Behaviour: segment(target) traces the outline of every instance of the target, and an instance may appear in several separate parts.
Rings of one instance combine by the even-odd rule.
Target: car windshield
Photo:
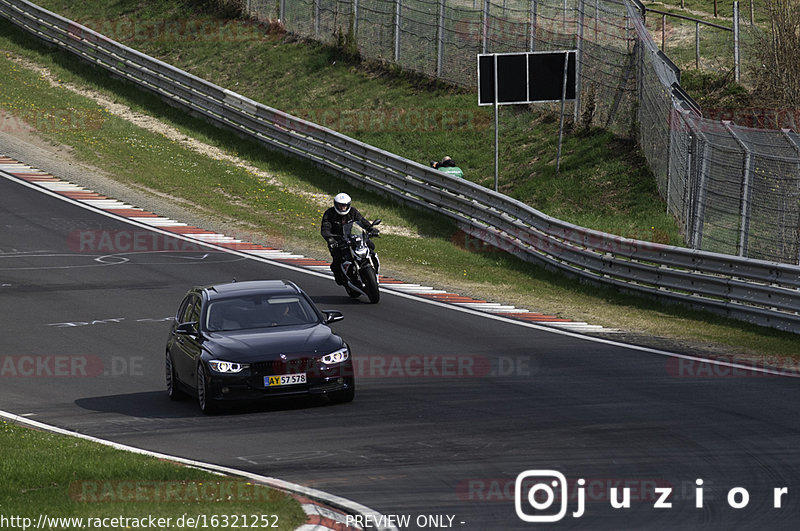
[[[285,326],[314,324],[320,321],[318,316],[309,303],[302,296],[291,296],[248,295],[224,299],[211,302],[206,313],[206,329],[211,332],[226,331]]]

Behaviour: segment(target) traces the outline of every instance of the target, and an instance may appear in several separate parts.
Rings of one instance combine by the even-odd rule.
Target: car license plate
[[[264,383],[266,387],[283,386],[299,384],[304,384],[307,382],[306,373],[298,373],[296,374],[291,374],[268,376],[264,376]]]

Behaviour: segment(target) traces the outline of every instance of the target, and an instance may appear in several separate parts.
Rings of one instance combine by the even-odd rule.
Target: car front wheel
[[[208,414],[215,412],[217,409],[217,402],[212,398],[208,396],[208,392],[206,380],[206,372],[202,363],[198,366],[197,375],[197,393],[199,406],[202,412]]]
[[[178,388],[171,352],[167,351],[165,365],[166,387],[167,393],[170,399],[176,401],[186,398],[185,392]]]

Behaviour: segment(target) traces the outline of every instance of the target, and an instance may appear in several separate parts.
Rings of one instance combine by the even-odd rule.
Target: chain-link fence
[[[634,65],[631,58],[632,35],[624,2],[589,0],[578,3],[574,0],[333,0],[243,0],[250,15],[260,18],[281,19],[288,30],[296,34],[329,43],[350,36],[363,57],[395,63],[404,69],[469,87],[477,87],[477,54],[560,50],[582,48],[583,109],[589,109],[593,122],[623,135],[629,135],[634,119],[635,98]]]
[[[644,7],[636,0],[242,0],[251,16],[282,20],[290,32],[326,42],[347,37],[364,57],[395,63],[403,68],[468,87],[477,86],[476,54],[578,49],[580,89],[575,118],[637,139],[654,174],[669,211],[678,219],[689,247],[787,263],[800,263],[800,137],[794,133],[746,128],[717,120],[703,119],[699,109],[680,87],[680,70],[659,48],[645,24]]]

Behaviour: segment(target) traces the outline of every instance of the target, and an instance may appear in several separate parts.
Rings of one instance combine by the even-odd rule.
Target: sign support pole
[[[565,54],[563,81],[562,84],[562,92],[560,114],[559,134],[558,141],[556,174],[558,174],[560,170],[560,164],[562,145],[564,122],[565,108],[566,92],[567,88],[569,53]]]
[[[499,122],[498,89],[498,84],[497,55],[495,54],[493,59],[494,61],[494,118],[495,136],[494,141],[495,145],[494,162],[494,189],[497,193],[499,182]]]

